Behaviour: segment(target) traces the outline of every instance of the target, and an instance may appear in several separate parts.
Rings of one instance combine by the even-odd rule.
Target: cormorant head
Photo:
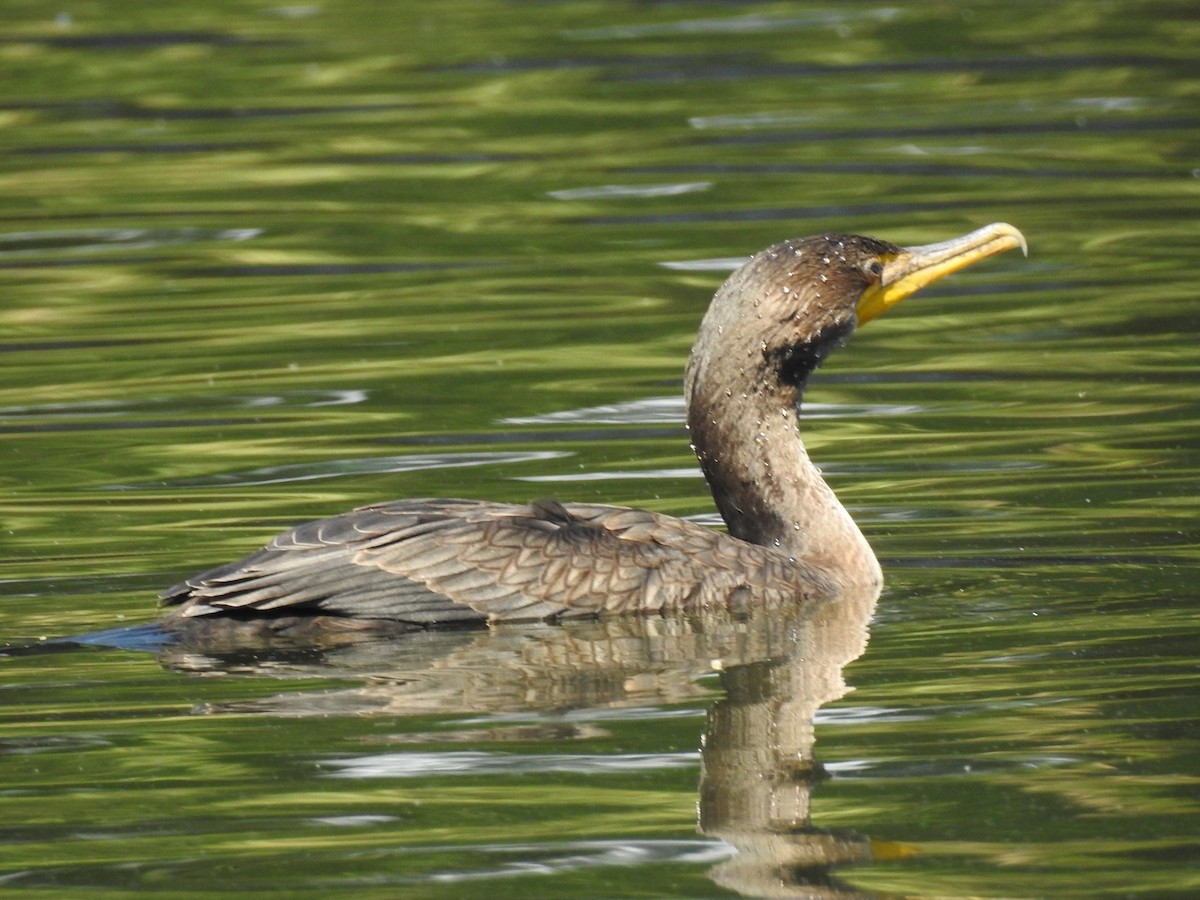
[[[878,316],[933,281],[987,257],[1009,249],[1026,247],[1023,236],[1013,227],[999,222],[948,242],[905,248],[870,237],[839,234],[821,235],[782,242],[762,251],[735,272],[716,294],[702,325],[693,358],[721,353],[761,370],[760,382],[787,385],[801,391],[808,376],[861,325]]]

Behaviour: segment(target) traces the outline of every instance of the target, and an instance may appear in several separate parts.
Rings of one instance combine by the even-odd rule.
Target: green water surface
[[[0,574],[0,790],[0,886],[13,896],[546,897],[1200,897],[1200,660],[1196,259],[1200,242],[1200,20],[1185,2],[654,3],[195,4],[8,5],[0,36]],[[876,607],[801,612],[794,621],[651,623],[463,632],[339,647],[116,649],[43,640],[153,621],[157,591],[195,570],[240,556],[291,523],[398,496],[463,496],[520,502],[545,497],[626,504],[717,522],[682,428],[681,368],[708,298],[737,260],[785,237],[837,229],[916,245],[998,221],[1020,226],[1032,247],[961,272],[862,331],[810,383],[805,442],[883,560],[888,585]]]

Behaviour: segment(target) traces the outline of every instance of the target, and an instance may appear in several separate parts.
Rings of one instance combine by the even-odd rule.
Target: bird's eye
[[[868,267],[868,271],[872,276],[877,278],[881,276],[883,272],[883,264],[877,260],[873,260]]]

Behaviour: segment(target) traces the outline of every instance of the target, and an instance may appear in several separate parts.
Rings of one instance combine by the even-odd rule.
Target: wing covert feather
[[[454,500],[410,500],[365,507],[342,515],[297,526],[239,562],[213,569],[170,588],[162,597],[181,617],[273,611],[306,612],[391,619],[427,625],[475,621],[542,619],[620,612],[735,608],[754,603],[783,602],[832,593],[832,585],[819,569],[684,520],[628,508],[544,501],[525,506]]]

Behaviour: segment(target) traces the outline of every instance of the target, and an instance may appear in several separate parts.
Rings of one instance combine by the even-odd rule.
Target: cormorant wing
[[[810,566],[695,524],[654,513],[619,507],[541,501],[527,506],[459,500],[404,500],[361,508],[345,514],[296,526],[243,560],[202,573],[164,592],[163,604],[179,606],[180,617],[239,613],[321,614],[401,621],[423,626],[487,621],[552,619],[621,612],[728,608],[802,597],[798,584],[821,585],[826,580]]]

